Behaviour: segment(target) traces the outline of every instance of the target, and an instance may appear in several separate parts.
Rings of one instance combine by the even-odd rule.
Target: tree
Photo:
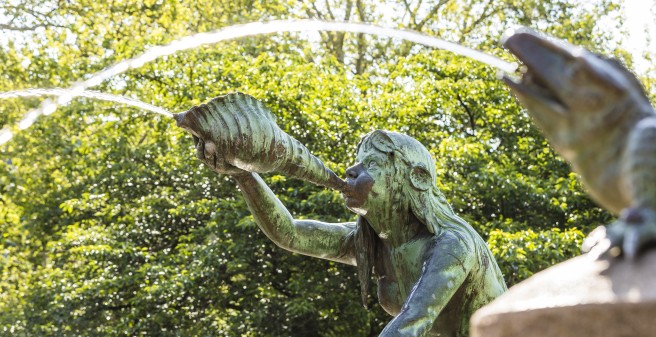
[[[0,335],[25,336],[220,335],[375,336],[389,318],[370,300],[371,312],[360,308],[357,279],[352,268],[288,253],[274,246],[257,230],[231,179],[214,175],[193,158],[193,143],[189,135],[174,126],[169,119],[111,103],[77,99],[0,146]],[[177,112],[231,91],[243,91],[263,100],[277,116],[281,128],[302,142],[340,176],[354,160],[354,149],[361,135],[378,127],[407,133],[423,142],[436,157],[441,188],[457,211],[489,240],[510,285],[549,265],[575,255],[584,233],[612,218],[588,199],[575,175],[551,149],[490,68],[451,53],[419,47],[387,39],[327,32],[318,43],[301,39],[297,33],[255,37],[200,48],[159,59],[101,84],[95,89],[138,98]],[[317,18],[375,22],[418,30],[506,56],[495,44],[501,31],[511,24],[524,23],[597,50],[622,56],[621,51],[604,50],[607,37],[597,34],[598,18],[617,10],[617,2],[606,1],[587,11],[566,0],[521,2],[501,1],[364,2],[355,0],[315,1],[157,1],[105,3],[82,0],[69,2],[6,4],[0,28],[11,32],[0,48],[0,90],[40,87],[69,86],[86,75],[180,37],[243,22],[285,18]],[[337,193],[277,175],[267,175],[266,180],[295,216],[333,221],[353,220]],[[0,102],[0,125],[14,125],[39,99],[13,99]]]

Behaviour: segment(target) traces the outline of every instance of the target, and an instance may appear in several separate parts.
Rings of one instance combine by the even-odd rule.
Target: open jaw
[[[547,86],[540,82],[539,78],[535,76],[528,70],[522,77],[520,81],[514,79],[507,75],[504,75],[503,80],[513,91],[520,99],[540,102],[541,104],[550,106],[554,110],[564,114],[567,109],[565,104],[551,91],[549,90]]]
[[[527,29],[516,31],[503,41],[503,45],[525,65],[525,71],[520,81],[508,75],[504,75],[503,80],[521,100],[548,106],[554,111],[564,113],[568,110],[564,98],[571,87],[567,70],[576,54],[581,52],[579,48],[562,43],[558,43]]]

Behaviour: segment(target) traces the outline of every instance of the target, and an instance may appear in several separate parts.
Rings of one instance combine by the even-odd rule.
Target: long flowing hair
[[[491,258],[481,249],[485,244],[483,240],[466,221],[456,215],[443,194],[437,186],[436,181],[435,163],[430,153],[423,145],[413,138],[396,132],[378,130],[365,135],[358,145],[358,152],[362,146],[372,146],[382,152],[393,155],[396,170],[395,175],[399,181],[400,191],[389,191],[401,197],[398,204],[407,203],[414,216],[435,236],[439,236],[445,231],[451,232],[465,242],[474,242],[472,249],[482,264]],[[367,308],[367,300],[376,251],[380,240],[371,226],[363,216],[358,216],[354,235],[357,269],[363,305]]]

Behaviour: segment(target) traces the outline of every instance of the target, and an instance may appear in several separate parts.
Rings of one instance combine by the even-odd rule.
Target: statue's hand
[[[218,150],[216,145],[211,141],[205,141],[193,135],[193,137],[196,147],[196,157],[216,172],[222,174],[238,175],[247,172],[234,166],[227,162],[222,154]]]

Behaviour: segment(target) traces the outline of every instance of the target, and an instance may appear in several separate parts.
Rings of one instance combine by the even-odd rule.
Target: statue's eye
[[[372,160],[368,162],[366,166],[368,169],[372,169],[377,167],[378,165],[378,163],[376,161]]]

